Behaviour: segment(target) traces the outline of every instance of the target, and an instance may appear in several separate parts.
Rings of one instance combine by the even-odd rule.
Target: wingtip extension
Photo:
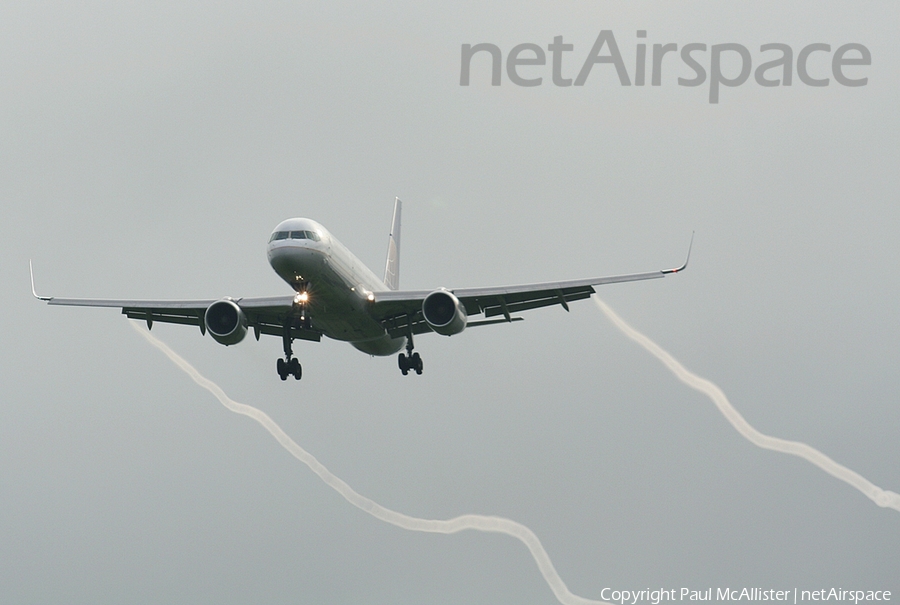
[[[33,296],[37,299],[45,302],[50,301],[52,297],[46,297],[40,296],[36,293],[34,281],[33,268],[32,259],[29,260],[29,265],[31,281],[32,292]]]
[[[682,265],[676,268],[661,271],[664,274],[671,274],[680,272],[687,268],[692,248],[693,241],[695,233],[696,232],[692,231],[692,235],[690,240],[689,247],[685,261]]]

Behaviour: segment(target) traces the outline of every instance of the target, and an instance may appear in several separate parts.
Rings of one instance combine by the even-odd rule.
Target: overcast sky
[[[210,298],[284,294],[287,288],[265,262],[265,242],[277,222],[296,215],[317,219],[378,274],[382,271],[394,196],[404,199],[401,288],[506,284],[660,269],[681,264],[692,231],[697,231],[689,271],[663,280],[601,287],[601,298],[694,371],[718,384],[748,421],[764,433],[808,443],[884,488],[900,492],[900,320],[900,207],[900,54],[895,40],[900,8],[893,2],[608,2],[596,0],[425,3],[333,2],[172,3],[34,2],[0,4],[0,267],[7,317],[0,358],[0,600],[12,603],[554,603],[526,548],[509,537],[468,532],[451,536],[410,533],[379,522],[346,503],[249,419],[230,413],[135,333],[116,310],[47,307],[29,294],[28,260],[33,258],[39,294],[79,297]],[[477,513],[507,516],[534,529],[573,593],[598,599],[603,588],[689,587],[846,588],[899,591],[900,516],[802,460],[758,449],[737,434],[707,398],[681,385],[661,364],[620,333],[590,302],[527,312],[522,323],[416,338],[425,374],[402,377],[393,358],[371,358],[339,342],[296,343],[304,380],[282,383],[276,375],[277,337],[225,348],[193,328],[157,324],[152,330],[236,400],[264,409],[293,438],[360,493],[403,513],[435,519]],[[504,66],[501,86],[491,86],[488,54],[473,58],[470,86],[460,86],[462,45],[492,43],[506,56],[519,43],[546,46],[564,36],[562,77],[575,79],[601,30],[612,30],[632,80],[637,43],[679,45],[662,63],[661,86],[644,86],[622,86],[610,64],[597,64],[583,86],[554,86],[550,50],[544,66],[520,66],[519,75],[544,81],[534,88],[513,85]],[[831,79],[827,87],[808,87],[793,69],[793,85],[722,87],[718,104],[709,103],[709,84],[679,87],[677,79],[695,76],[678,54],[686,44],[744,44],[755,67],[778,54],[760,52],[760,44],[787,43],[796,57],[810,43],[831,45],[808,58],[810,77]],[[847,42],[866,46],[872,65],[845,68],[866,86],[842,87],[831,74],[831,56]],[[723,59],[723,72],[737,76],[736,55]],[[709,71],[710,51],[695,54]]]

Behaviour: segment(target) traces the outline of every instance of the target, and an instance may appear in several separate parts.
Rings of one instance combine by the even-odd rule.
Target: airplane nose
[[[267,253],[270,265],[277,274],[288,283],[294,284],[299,278],[305,281],[313,280],[320,271],[325,259],[322,251],[307,245],[301,246],[278,242],[274,242],[269,245]]]

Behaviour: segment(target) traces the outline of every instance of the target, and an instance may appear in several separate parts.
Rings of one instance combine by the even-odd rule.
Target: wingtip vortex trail
[[[468,530],[504,534],[517,539],[527,547],[542,576],[558,601],[564,605],[612,605],[604,601],[592,600],[573,594],[556,571],[548,554],[535,533],[524,525],[504,517],[469,514],[445,520],[437,520],[417,518],[386,508],[353,490],[348,484],[333,474],[311,454],[296,443],[264,412],[254,407],[234,401],[216,384],[207,378],[160,340],[133,322],[128,322],[133,328],[201,386],[212,394],[229,410],[256,420],[292,455],[307,466],[325,483],[353,505],[380,520],[411,531],[447,534]],[[656,357],[684,384],[707,395],[729,422],[743,437],[759,447],[801,457],[833,476],[853,486],[879,506],[900,511],[900,494],[881,488],[807,444],[768,436],[756,430],[733,406],[719,387],[712,382],[689,371],[668,352],[624,321],[604,302],[594,295],[595,304],[617,328]]]
[[[684,384],[708,396],[731,425],[747,440],[761,448],[801,457],[827,473],[849,484],[881,507],[900,511],[900,494],[878,487],[856,472],[838,463],[823,453],[803,442],[787,440],[763,434],[753,427],[733,406],[719,387],[709,380],[701,377],[688,370],[669,353],[645,335],[628,324],[608,305],[598,297],[593,296],[595,304],[618,329],[658,359]]]
[[[564,605],[613,605],[607,602],[589,599],[573,594],[560,577],[538,537],[530,528],[515,521],[499,516],[468,514],[445,520],[424,519],[410,516],[387,508],[353,490],[348,484],[328,470],[324,465],[287,435],[275,421],[264,412],[252,406],[234,401],[216,384],[204,376],[189,363],[160,340],[134,322],[128,323],[151,344],[162,352],[197,384],[212,393],[220,403],[232,412],[246,416],[258,422],[292,455],[314,472],[323,482],[336,491],[348,502],[377,519],[407,530],[430,533],[451,534],[466,530],[473,530],[490,533],[501,533],[517,539],[524,544],[532,556],[542,576],[558,601]]]

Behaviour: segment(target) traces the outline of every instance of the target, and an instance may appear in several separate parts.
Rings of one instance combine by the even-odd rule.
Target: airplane
[[[133,300],[68,298],[39,296],[35,291],[33,269],[31,275],[33,297],[52,305],[120,308],[129,319],[144,320],[150,330],[155,322],[198,326],[202,336],[208,332],[216,342],[228,346],[241,342],[252,328],[257,341],[261,334],[281,336],[285,358],[278,358],[276,368],[282,382],[291,376],[300,381],[303,367],[293,353],[294,340],[320,341],[323,336],[349,343],[357,349],[373,356],[390,356],[404,348],[397,358],[402,375],[423,373],[422,357],[414,351],[413,336],[431,332],[450,337],[470,327],[520,321],[524,318],[512,315],[522,311],[559,304],[567,311],[571,302],[588,298],[596,291],[592,286],[660,278],[687,268],[693,236],[684,265],[671,269],[593,278],[492,287],[416,290],[399,290],[401,200],[395,199],[384,277],[380,279],[320,224],[308,218],[292,218],[277,224],[267,243],[267,257],[272,269],[293,289],[293,294],[281,296],[208,300]],[[469,318],[483,313],[485,319],[471,322]]]

